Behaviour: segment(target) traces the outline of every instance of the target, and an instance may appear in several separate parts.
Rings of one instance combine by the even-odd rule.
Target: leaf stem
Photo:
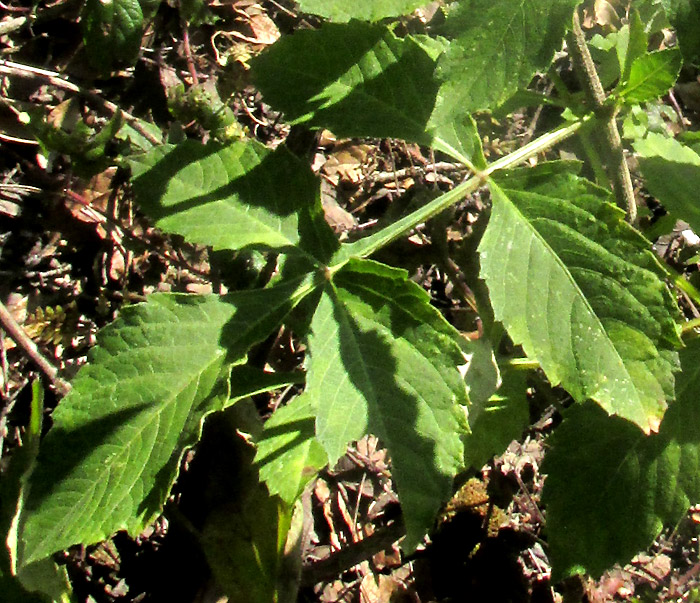
[[[524,357],[522,358],[511,358],[506,360],[501,363],[501,368],[506,369],[518,370],[522,371],[535,370],[539,369],[541,367],[540,363],[533,359]]]
[[[483,171],[478,171],[469,179],[408,215],[400,219],[381,230],[356,242],[342,246],[331,260],[329,268],[331,274],[335,273],[352,257],[367,257],[400,237],[415,227],[440,213],[469,194],[473,193],[484,184],[495,171],[513,167],[546,150],[575,134],[575,133],[594,116],[589,114],[567,125],[547,133],[509,154],[488,165]]]

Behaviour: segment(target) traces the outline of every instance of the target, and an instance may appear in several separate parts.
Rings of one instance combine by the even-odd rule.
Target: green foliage
[[[535,0],[521,0],[506,2],[502,0],[474,0],[461,2],[449,15],[446,27],[454,40],[440,60],[439,72],[443,81],[442,94],[446,99],[441,110],[455,111],[457,107],[470,112],[496,108],[520,88],[526,87],[537,71],[546,70],[553,58],[554,53],[560,49],[565,31],[570,26],[571,16],[578,0],[557,0],[546,2]]]
[[[140,46],[144,19],[144,15],[139,0],[110,0],[106,2],[99,0],[87,0],[83,9],[81,19],[85,44],[90,60],[97,69],[106,75],[117,68],[131,65],[137,58]]]
[[[642,238],[624,222],[622,212],[608,203],[608,194],[570,172],[555,173],[546,165],[539,169],[516,171],[491,184],[493,211],[479,249],[483,276],[489,289],[496,319],[502,321],[515,343],[522,345],[527,355],[537,360],[553,384],[560,384],[578,401],[595,400],[610,414],[616,414],[637,424],[647,433],[657,430],[667,404],[673,395],[673,374],[677,363],[674,348],[680,345],[675,324],[675,302],[655,271],[655,261]]]
[[[128,159],[137,205],[162,229],[195,244],[257,258],[280,258],[273,278],[245,279],[244,289],[222,296],[153,295],[146,303],[129,307],[98,337],[98,345],[53,414],[54,424],[43,442],[26,501],[20,491],[29,471],[23,467],[12,498],[19,500],[19,571],[73,544],[92,544],[122,529],[135,536],[163,509],[185,448],[196,445],[208,414],[247,408],[244,397],[287,384],[304,385],[303,392],[273,413],[262,429],[243,430],[256,447],[241,454],[243,497],[217,507],[199,534],[214,574],[232,599],[292,600],[299,568],[287,566],[299,529],[299,497],[321,468],[338,460],[349,444],[372,432],[388,449],[407,534],[402,546],[413,549],[431,528],[460,471],[480,466],[520,435],[530,419],[524,367],[541,368],[551,386],[560,386],[574,402],[551,438],[546,464],[547,534],[555,576],[587,571],[597,575],[615,562],[626,562],[700,498],[697,461],[700,414],[694,401],[700,356],[698,339],[681,349],[681,314],[666,278],[693,293],[689,285],[658,262],[650,242],[626,219],[609,190],[584,179],[579,162],[545,161],[541,154],[570,137],[604,129],[617,110],[629,126],[645,186],[672,212],[700,231],[697,197],[700,163],[696,148],[649,130],[654,109],[644,109],[674,85],[682,63],[696,56],[688,1],[663,2],[679,32],[680,49],[649,50],[650,5],[640,5],[623,29],[595,42],[608,70],[608,111],[590,112],[577,94],[561,89],[555,105],[569,105],[560,125],[488,164],[480,142],[491,122],[473,111],[495,111],[516,93],[548,102],[527,88],[536,73],[546,74],[572,22],[576,0],[462,0],[450,9],[440,37],[404,34],[404,27],[376,21],[409,13],[421,2],[305,2],[300,9],[336,21],[284,37],[252,62],[252,77],[266,101],[292,124],[329,129],[339,137],[399,138],[446,154],[472,172],[462,183],[354,242],[341,244],[324,220],[319,182],[307,164],[281,144],[272,150],[253,140],[187,141],[155,147]],[[431,303],[429,295],[402,270],[367,258],[480,189],[487,206],[465,236],[474,257],[462,266],[484,328],[478,342],[468,342]],[[98,58],[112,35],[116,59],[133,60],[138,5],[119,2],[86,9],[86,39]],[[305,344],[304,372],[270,373],[245,363],[250,350],[285,324]],[[598,176],[616,150],[587,147],[586,157]],[[538,167],[513,169],[528,159]]]
[[[697,394],[700,383],[700,340],[694,338],[681,353],[681,367],[676,386],[676,401],[666,413],[658,434],[646,437],[631,425],[616,418],[610,418],[591,405],[573,407],[567,412],[565,421],[551,439],[551,448],[544,468],[548,474],[545,490],[551,557],[559,576],[586,571],[598,575],[613,564],[627,562],[638,552],[650,545],[662,527],[675,525],[693,502],[700,500],[700,489],[698,460],[700,451],[700,414],[697,408]],[[581,474],[571,480],[571,467]]]
[[[700,207],[697,202],[697,192],[700,185],[700,156],[691,148],[674,139],[655,133],[649,133],[645,138],[635,143],[635,149],[639,156],[640,167],[650,192],[672,212],[685,220],[696,230],[700,230]]]
[[[352,19],[358,19],[373,22],[389,17],[404,15],[425,4],[425,0],[387,0],[380,2],[373,0],[360,0],[350,3],[344,0],[299,0],[298,4],[303,11],[325,17],[334,21],[346,22]]]

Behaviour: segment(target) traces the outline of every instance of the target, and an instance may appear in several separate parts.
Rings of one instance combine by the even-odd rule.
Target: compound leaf
[[[122,528],[135,536],[159,513],[175,477],[182,450],[198,441],[203,416],[226,405],[229,391],[228,378],[230,363],[242,361],[249,346],[265,338],[296,302],[298,282],[262,290],[234,293],[224,298],[155,294],[145,303],[126,308],[119,319],[101,332],[88,364],[75,378],[72,391],[60,404],[53,415],[54,425],[42,444],[37,469],[33,473],[23,529],[22,564],[27,564],[74,544],[99,542]]]
[[[700,206],[697,201],[697,192],[700,185],[700,156],[693,150],[674,139],[656,133],[650,132],[645,139],[635,142],[634,147],[639,157],[639,164],[649,190],[668,210],[689,223],[696,232],[700,232]]]
[[[454,38],[439,64],[439,72],[444,82],[441,93],[445,100],[443,110],[451,112],[458,106],[470,112],[497,107],[519,89],[526,87],[537,71],[546,71],[556,51],[560,49],[567,28],[570,24],[577,0],[463,0],[448,16],[446,27]]]
[[[155,220],[158,227],[168,232],[180,234],[192,242],[211,246],[215,249],[240,249],[247,246],[281,249],[290,249],[302,243],[300,212],[312,212],[318,201],[318,182],[308,167],[283,147],[271,151],[257,141],[235,142],[226,146],[216,143],[203,144],[193,141],[186,141],[176,146],[162,146],[132,160],[131,164],[135,177],[133,184],[138,205]],[[310,245],[312,253],[319,251]]]
[[[357,0],[353,2],[347,2],[347,0],[299,0],[298,4],[302,11],[318,15],[339,22],[346,22],[352,19],[356,19],[374,22],[386,18],[405,15],[426,4],[426,0],[384,0],[379,2],[375,0]]]
[[[461,145],[455,139],[455,130],[472,129],[464,108],[452,106],[449,111],[441,108],[443,100],[438,98],[439,84],[434,75],[437,58],[445,45],[441,43],[428,45],[424,38],[398,38],[385,26],[354,21],[346,24],[326,24],[317,30],[300,31],[279,41],[252,63],[254,80],[268,103],[285,113],[285,117],[293,123],[326,128],[341,137],[365,136],[395,138],[435,146],[462,161],[480,145],[479,138],[469,135]]]
[[[623,212],[608,202],[608,193],[571,173],[549,174],[547,164],[540,170],[518,170],[492,186],[493,212],[479,248],[483,278],[487,282],[496,319],[502,322],[516,344],[522,345],[527,355],[538,361],[552,383],[561,385],[579,402],[592,398],[611,414],[618,415],[637,424],[646,433],[657,430],[667,406],[667,399],[672,399],[677,356],[674,350],[679,344],[675,302],[658,274],[656,261],[644,239],[623,221]]]
[[[453,476],[462,466],[463,449],[460,437],[466,430],[464,406],[467,402],[466,386],[457,368],[466,362],[458,342],[459,335],[430,304],[427,294],[408,279],[404,272],[369,261],[352,260],[328,283],[312,321],[306,392],[316,413],[316,432],[332,463],[345,452],[348,443],[370,432],[380,437],[387,447],[392,459],[392,471],[402,503],[407,531],[407,548],[415,547],[429,528],[441,503],[449,496]]]
[[[700,340],[694,339],[680,353],[682,371],[677,375],[676,400],[668,409],[657,435],[645,436],[630,424],[615,417],[609,417],[594,405],[575,406],[568,410],[564,423],[553,433],[542,470],[548,474],[544,491],[547,514],[549,553],[553,566],[553,580],[584,571],[597,576],[616,563],[624,565],[635,555],[652,544],[662,528],[675,526],[692,504],[700,503],[700,409],[697,403],[697,393],[700,387]]]

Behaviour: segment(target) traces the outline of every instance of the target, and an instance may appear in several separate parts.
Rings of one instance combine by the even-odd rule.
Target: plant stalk
[[[499,170],[513,167],[546,150],[575,134],[583,125],[592,119],[593,115],[587,115],[574,122],[547,133],[524,146],[492,163],[461,184],[408,215],[377,232],[369,236],[342,247],[331,260],[329,268],[331,275],[341,269],[351,257],[365,258],[399,238],[412,229],[440,213],[484,185],[492,174]]]
[[[584,34],[581,28],[578,10],[573,13],[572,29],[567,38],[567,45],[572,63],[582,85],[588,101],[596,116],[604,122],[604,127],[600,137],[600,143],[603,148],[603,156],[610,158],[607,168],[608,178],[612,184],[613,189],[617,202],[626,212],[628,221],[632,223],[636,220],[637,210],[635,197],[629,169],[625,158],[621,140],[616,121],[616,109],[607,103],[607,98],[588,48]]]

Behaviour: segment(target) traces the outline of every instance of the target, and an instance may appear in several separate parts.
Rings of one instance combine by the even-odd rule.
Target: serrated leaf
[[[669,399],[673,399],[673,376],[677,363],[676,347],[680,346],[675,319],[678,308],[658,273],[656,261],[644,239],[623,221],[623,212],[608,202],[609,194],[575,175],[564,173],[549,175],[546,163],[541,170],[518,170],[498,184],[491,183],[493,211],[479,250],[483,277],[488,285],[496,319],[502,322],[515,343],[522,346],[526,354],[539,362],[552,384],[560,384],[579,402],[592,398],[608,412],[629,419],[647,433],[657,430]]]
[[[301,493],[306,485],[328,461],[326,453],[315,436],[315,416],[309,395],[302,394],[283,407],[279,408],[266,423],[258,443],[255,461],[259,468],[260,479],[265,482],[271,494],[276,494],[290,507]]]
[[[352,260],[328,283],[312,321],[306,392],[316,413],[316,432],[332,463],[345,452],[348,443],[370,432],[381,438],[392,457],[392,471],[403,507],[407,534],[406,547],[414,548],[430,527],[441,504],[449,495],[453,476],[462,466],[463,449],[460,437],[466,430],[463,405],[467,403],[466,387],[456,367],[465,363],[456,332],[429,303],[428,295],[408,279],[404,272],[369,261]]]
[[[137,203],[163,230],[183,235],[188,241],[211,246],[215,249],[239,249],[250,246],[289,250],[302,242],[300,212],[312,212],[318,201],[318,182],[308,167],[282,147],[273,152],[257,141],[235,142],[225,146],[215,143],[204,145],[194,141],[186,141],[180,145],[159,147],[132,160],[132,168],[136,176],[133,183]],[[319,252],[313,241],[307,248],[313,253]]]
[[[632,63],[628,79],[618,92],[625,102],[635,104],[653,100],[666,93],[674,84],[679,74],[682,63],[681,52],[676,48],[671,48],[649,53],[636,59]]]
[[[182,451],[198,440],[203,416],[228,404],[228,365],[243,359],[248,348],[268,335],[298,300],[298,282],[263,290],[234,293],[224,298],[155,294],[146,303],[126,308],[120,319],[102,331],[88,363],[75,378],[72,391],[59,405],[53,416],[55,423],[42,444],[38,465],[31,479],[31,490],[25,505],[20,561],[25,565],[74,544],[99,542],[122,528],[135,536],[160,511],[175,477]]]
[[[573,12],[579,0],[462,0],[456,9],[449,13],[446,26],[454,38],[447,51],[440,60],[439,71],[444,82],[441,93],[449,110],[459,106],[470,112],[496,108],[520,88],[526,87],[538,71],[546,71],[556,51],[560,50],[566,29],[570,26]]]
[[[314,14],[339,22],[345,22],[355,19],[375,22],[385,18],[406,15],[426,4],[426,0],[356,0],[352,3],[345,0],[298,0],[298,5],[302,11]]]
[[[109,72],[120,66],[131,66],[137,58],[140,47],[143,25],[143,14],[139,0],[87,0],[82,12],[81,21],[86,49],[91,63],[105,73]]]
[[[439,85],[434,76],[436,60],[444,43],[428,45],[423,38],[397,38],[387,27],[359,22],[344,24],[326,24],[317,30],[300,31],[281,40],[252,62],[253,79],[267,102],[284,113],[286,118],[293,123],[326,128],[341,137],[369,136],[379,138],[397,138],[434,146],[463,161],[480,143],[479,138],[468,138],[459,145],[455,140],[455,128],[471,127],[465,110],[460,107],[443,110],[438,95]]]
[[[676,525],[690,505],[700,502],[700,410],[697,403],[697,393],[700,389],[700,340],[694,339],[680,353],[682,371],[677,375],[677,398],[667,411],[658,434],[646,437],[631,425],[615,417],[609,417],[592,404],[568,409],[564,423],[553,433],[543,467],[547,476],[543,498],[547,508],[547,526],[550,558],[553,563],[553,580],[584,571],[597,576],[616,563],[623,565],[639,552],[650,546],[662,528]]]
[[[615,46],[620,68],[620,81],[625,82],[628,80],[633,62],[647,54],[648,40],[643,24],[638,11],[635,7],[631,7],[629,23],[624,25],[617,33],[616,44]]]
[[[698,204],[698,190],[700,190],[700,155],[676,140],[656,133],[649,133],[646,138],[635,142],[634,147],[639,157],[639,165],[648,189],[668,210],[689,223],[695,232],[700,232],[700,204]]]

